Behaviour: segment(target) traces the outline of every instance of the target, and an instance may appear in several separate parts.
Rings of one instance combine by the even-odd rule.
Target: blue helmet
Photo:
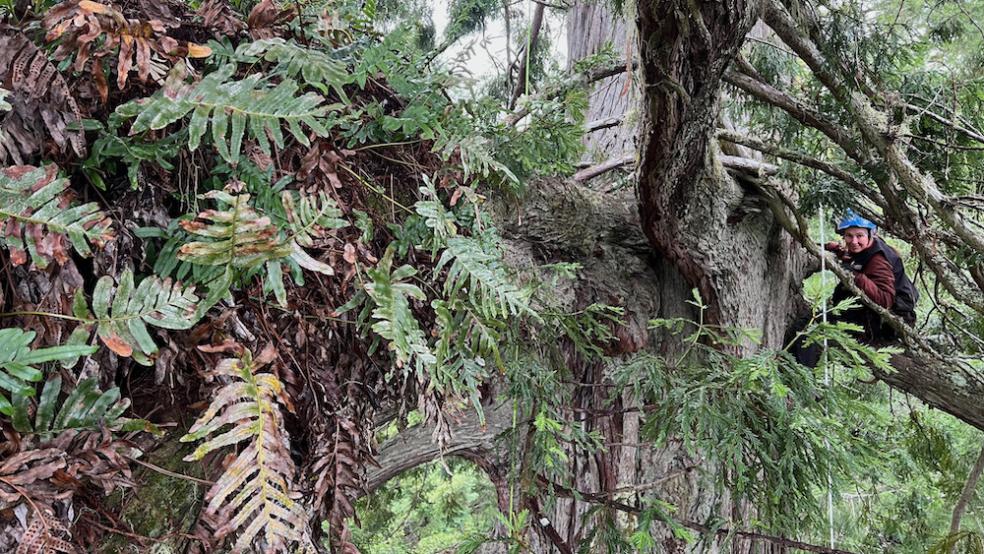
[[[873,222],[858,215],[851,209],[847,209],[844,216],[838,224],[837,227],[837,232],[842,234],[849,228],[854,227],[863,228],[869,230],[869,235],[877,231],[877,226]]]

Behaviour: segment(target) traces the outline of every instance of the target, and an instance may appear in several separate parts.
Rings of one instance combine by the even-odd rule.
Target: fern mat
[[[534,285],[517,282],[504,263],[500,238],[485,209],[488,193],[515,191],[537,166],[570,169],[579,153],[580,92],[570,91],[571,105],[551,99],[523,130],[502,122],[501,106],[452,101],[448,92],[460,79],[430,66],[407,30],[383,35],[374,30],[375,3],[323,4],[132,2],[76,0],[0,5],[0,242],[0,312],[0,552],[92,552],[113,541],[140,550],[181,540],[190,551],[279,552],[353,551],[348,523],[373,458],[373,419],[384,409],[420,406],[440,445],[449,440],[448,417],[461,410],[482,410],[480,386],[503,373],[514,336],[528,326],[562,329],[536,297]],[[120,517],[148,480],[134,478],[134,468],[182,477],[201,497],[200,511],[157,522],[166,530],[149,537]],[[152,461],[159,444],[188,443],[167,470]],[[561,150],[539,148],[543,132],[563,139]]]

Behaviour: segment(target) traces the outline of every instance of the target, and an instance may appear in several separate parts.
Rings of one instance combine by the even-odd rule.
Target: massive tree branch
[[[433,438],[433,429],[427,425],[420,425],[406,429],[382,445],[376,459],[379,466],[368,471],[366,492],[373,492],[394,476],[444,456],[457,456],[475,460],[484,459],[495,460],[497,449],[494,440],[511,427],[511,403],[503,402],[485,409],[485,425],[481,422],[476,412],[469,410],[462,413],[452,425],[453,440],[443,452]]]

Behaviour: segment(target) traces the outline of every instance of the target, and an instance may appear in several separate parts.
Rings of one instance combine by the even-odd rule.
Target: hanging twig
[[[544,16],[545,5],[538,3],[535,8],[530,26],[529,33],[525,50],[519,61],[519,69],[515,85],[509,100],[508,108],[511,110],[515,108],[516,102],[522,94],[528,93],[527,87],[528,83],[527,78],[531,62],[538,39]]]
[[[984,446],[981,451],[976,461],[969,474],[957,503],[955,504],[951,520],[949,535],[952,536],[959,532],[961,520],[970,501],[974,497],[978,482],[984,469]],[[956,545],[951,545],[949,550],[951,554],[956,551]]]

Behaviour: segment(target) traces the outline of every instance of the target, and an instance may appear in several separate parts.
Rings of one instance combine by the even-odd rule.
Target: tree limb
[[[453,436],[451,443],[443,453],[432,437],[432,429],[425,424],[406,429],[382,445],[376,458],[378,467],[368,470],[365,493],[373,492],[394,476],[444,456],[457,456],[472,459],[478,457],[492,458],[497,451],[494,442],[496,438],[511,427],[511,403],[507,401],[485,409],[484,425],[473,411],[463,412],[455,423],[451,425]]]
[[[725,73],[724,80],[749,95],[765,103],[781,108],[804,125],[818,130],[826,136],[838,146],[853,160],[865,168],[869,164],[854,136],[845,128],[831,121],[823,114],[791,95],[755,78],[751,75],[733,70]]]
[[[591,133],[597,131],[614,127],[621,125],[623,121],[623,117],[611,117],[592,121],[586,124],[585,129],[585,133]]]
[[[749,158],[721,154],[716,156],[725,168],[742,174],[760,178],[778,174],[778,167],[772,164]]]
[[[849,172],[842,169],[836,165],[805,154],[766,142],[760,139],[725,129],[718,129],[716,136],[720,140],[737,144],[823,172],[843,182],[860,194],[865,196],[878,206],[884,208],[887,201],[867,184],[862,182]]]
[[[537,43],[544,16],[545,6],[541,3],[537,3],[532,18],[528,40],[522,55],[519,61],[519,70],[517,76],[516,83],[509,100],[508,107],[511,111],[515,108],[516,102],[523,93],[526,92],[527,81],[527,75],[531,58]]]
[[[978,482],[984,469],[984,446],[981,451],[975,463],[970,472],[963,488],[960,496],[954,508],[952,515],[949,533],[952,536],[959,532],[961,520],[970,501],[974,497]],[[950,553],[955,552],[955,547],[950,547]]]
[[[600,164],[588,167],[579,171],[574,174],[573,179],[576,182],[582,182],[586,181],[610,171],[635,163],[637,156],[633,153],[610,159]]]

